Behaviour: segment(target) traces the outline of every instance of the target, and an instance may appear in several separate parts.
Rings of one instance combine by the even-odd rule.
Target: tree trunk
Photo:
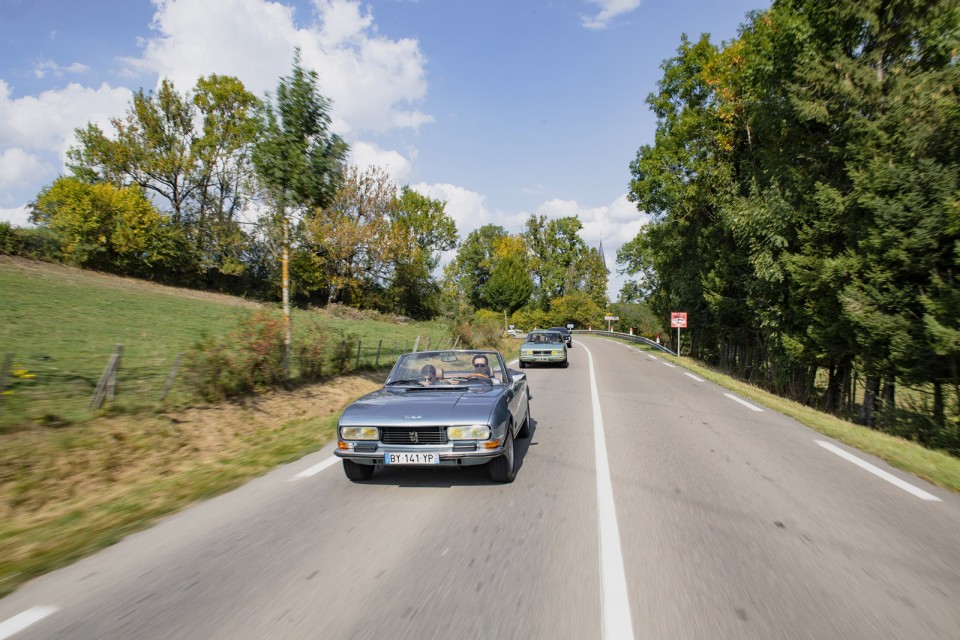
[[[938,380],[934,380],[933,416],[936,427],[941,431],[945,426],[945,416],[944,397],[942,383]]]
[[[861,409],[860,422],[866,426],[873,428],[876,426],[876,412],[880,387],[880,377],[868,374],[866,379],[864,395],[864,400]]]

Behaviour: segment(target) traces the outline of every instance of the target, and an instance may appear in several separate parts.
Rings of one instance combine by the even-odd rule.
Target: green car
[[[564,367],[568,367],[567,346],[563,335],[555,331],[542,331],[534,330],[529,333],[526,340],[520,348],[519,364],[521,368],[525,368],[528,364],[544,363],[559,364]]]

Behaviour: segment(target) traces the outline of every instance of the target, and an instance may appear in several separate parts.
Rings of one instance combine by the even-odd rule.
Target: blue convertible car
[[[491,478],[498,482],[513,482],[516,473],[515,438],[530,436],[529,392],[525,373],[507,369],[500,352],[479,350],[448,350],[413,353],[402,355],[391,371],[383,388],[361,398],[349,406],[339,418],[337,456],[343,459],[344,472],[351,481],[368,480],[379,466],[460,466],[489,464]]]

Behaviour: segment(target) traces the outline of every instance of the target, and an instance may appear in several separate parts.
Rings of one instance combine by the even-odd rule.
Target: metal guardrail
[[[595,335],[613,337],[649,346],[672,355],[678,355],[663,345],[644,337],[618,332],[598,330],[572,330],[571,333],[581,335]]]

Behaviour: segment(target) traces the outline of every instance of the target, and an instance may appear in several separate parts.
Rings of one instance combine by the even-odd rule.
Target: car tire
[[[520,362],[519,360],[519,367],[522,369],[526,368],[526,366],[527,366],[525,362],[521,360]]]
[[[375,469],[375,465],[368,465],[360,464],[350,460],[343,460],[343,467],[346,477],[352,481],[356,482],[369,480],[372,476]]]
[[[528,399],[526,406],[526,413],[524,421],[521,426],[518,432],[518,437],[523,438],[527,438],[531,436],[530,419],[530,404]]]
[[[560,365],[564,368],[567,368],[569,365],[569,361],[570,360],[566,359],[562,362],[562,365]]]
[[[514,481],[516,475],[515,464],[515,450],[512,429],[508,427],[505,441],[504,454],[490,461],[490,477],[494,482],[505,483],[510,483]]]

